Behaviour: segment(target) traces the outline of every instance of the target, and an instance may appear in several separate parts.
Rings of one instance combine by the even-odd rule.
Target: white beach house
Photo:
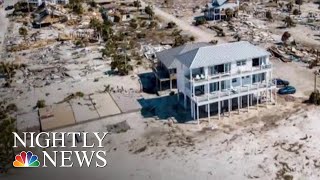
[[[69,3],[69,0],[26,0],[31,4],[36,4],[34,5],[40,6],[43,2],[47,2],[55,4],[59,4],[64,5]]]
[[[199,108],[201,108],[203,113],[208,113],[207,115],[210,121],[211,112],[217,112],[220,120],[220,112],[229,112],[234,109],[238,109],[251,106],[263,102],[269,102],[274,101],[273,94],[276,87],[272,82],[272,67],[269,58],[269,52],[259,47],[243,41],[239,42],[200,47],[184,53],[176,57],[177,59],[177,87],[179,96],[183,95],[185,108],[190,107],[191,111],[191,116],[199,121]]]
[[[226,10],[229,9],[230,9],[234,11],[239,7],[239,0],[212,0],[212,2],[207,4],[206,9],[204,12],[204,17],[208,20],[221,20],[226,19]]]

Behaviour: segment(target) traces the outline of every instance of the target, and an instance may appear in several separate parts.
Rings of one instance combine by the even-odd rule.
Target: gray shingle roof
[[[264,49],[253,45],[248,42],[244,41],[229,43],[217,45],[202,47],[195,49],[180,55],[177,58],[180,62],[189,68],[196,68],[233,62],[233,61],[242,60],[270,55],[270,53]]]
[[[215,5],[221,6],[223,4],[227,2],[227,0],[212,0],[212,4]]]
[[[168,69],[176,68],[177,64],[176,63],[176,57],[182,54],[198,48],[201,47],[207,46],[211,45],[209,43],[201,42],[199,43],[188,44],[181,46],[177,47],[161,51],[161,52],[156,53],[156,55],[157,59],[163,63]]]

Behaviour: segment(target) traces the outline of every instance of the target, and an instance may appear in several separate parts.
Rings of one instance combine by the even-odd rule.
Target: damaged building
[[[234,12],[239,6],[239,0],[212,0],[212,2],[207,4],[204,13],[204,17],[208,20],[222,20],[226,19],[226,10],[229,9],[233,10]]]
[[[48,26],[58,22],[62,23],[67,21],[68,20],[68,16],[64,14],[65,13],[61,11],[52,5],[42,4],[42,5],[38,7],[36,11],[32,14],[34,14],[34,19],[32,23],[33,27],[35,28],[39,28]]]
[[[43,3],[47,3],[46,2],[54,4],[58,4],[65,5],[69,3],[69,0],[26,0],[28,3],[33,4],[39,6]]]

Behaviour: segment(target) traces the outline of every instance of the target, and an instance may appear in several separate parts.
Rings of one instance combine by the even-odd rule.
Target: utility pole
[[[319,50],[317,50],[317,56],[316,61],[316,65],[318,65],[319,59]]]
[[[29,0],[25,0],[27,1],[28,10],[29,15],[30,13],[30,7]]]
[[[318,70],[314,71],[314,76],[315,74],[314,79],[314,92],[317,92],[317,75],[319,75],[320,74],[320,70],[316,71]],[[319,58],[319,50],[317,50],[317,51],[316,66],[318,64]]]
[[[129,46],[129,42],[127,42],[127,38],[125,35],[125,42],[124,40],[125,44],[124,46],[125,50],[124,48],[125,54],[125,70],[127,67],[127,43]]]
[[[317,90],[317,77],[320,73],[318,71],[314,71],[314,92],[318,91]]]

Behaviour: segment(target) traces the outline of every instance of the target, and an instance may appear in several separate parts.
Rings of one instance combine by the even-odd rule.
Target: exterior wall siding
[[[33,4],[37,4],[39,7],[43,2],[47,1],[45,2],[49,2],[55,4],[60,4],[64,5],[69,3],[69,0],[26,0],[30,3]]]
[[[267,81],[270,82],[272,77],[272,69],[265,69],[259,70],[261,65],[269,65],[269,57],[259,57],[259,66],[255,67],[252,66],[252,59],[246,59],[243,65],[239,66],[236,61],[230,63],[231,68],[230,69],[230,74],[227,80],[222,80],[216,79],[217,82],[212,82],[204,80],[204,83],[196,84],[193,82],[189,81],[189,77],[190,71],[186,66],[179,62],[178,63],[179,65],[177,69],[177,82],[179,91],[187,96],[192,99],[193,97],[193,87],[196,89],[202,89],[204,94],[222,91],[224,90],[237,88],[243,86],[253,84],[257,82],[266,83]],[[211,69],[214,65],[213,66],[194,69],[192,71],[193,76],[203,74],[206,76],[210,75]],[[258,70],[251,73],[240,76],[240,72],[246,71],[251,72],[252,68],[257,68]]]

